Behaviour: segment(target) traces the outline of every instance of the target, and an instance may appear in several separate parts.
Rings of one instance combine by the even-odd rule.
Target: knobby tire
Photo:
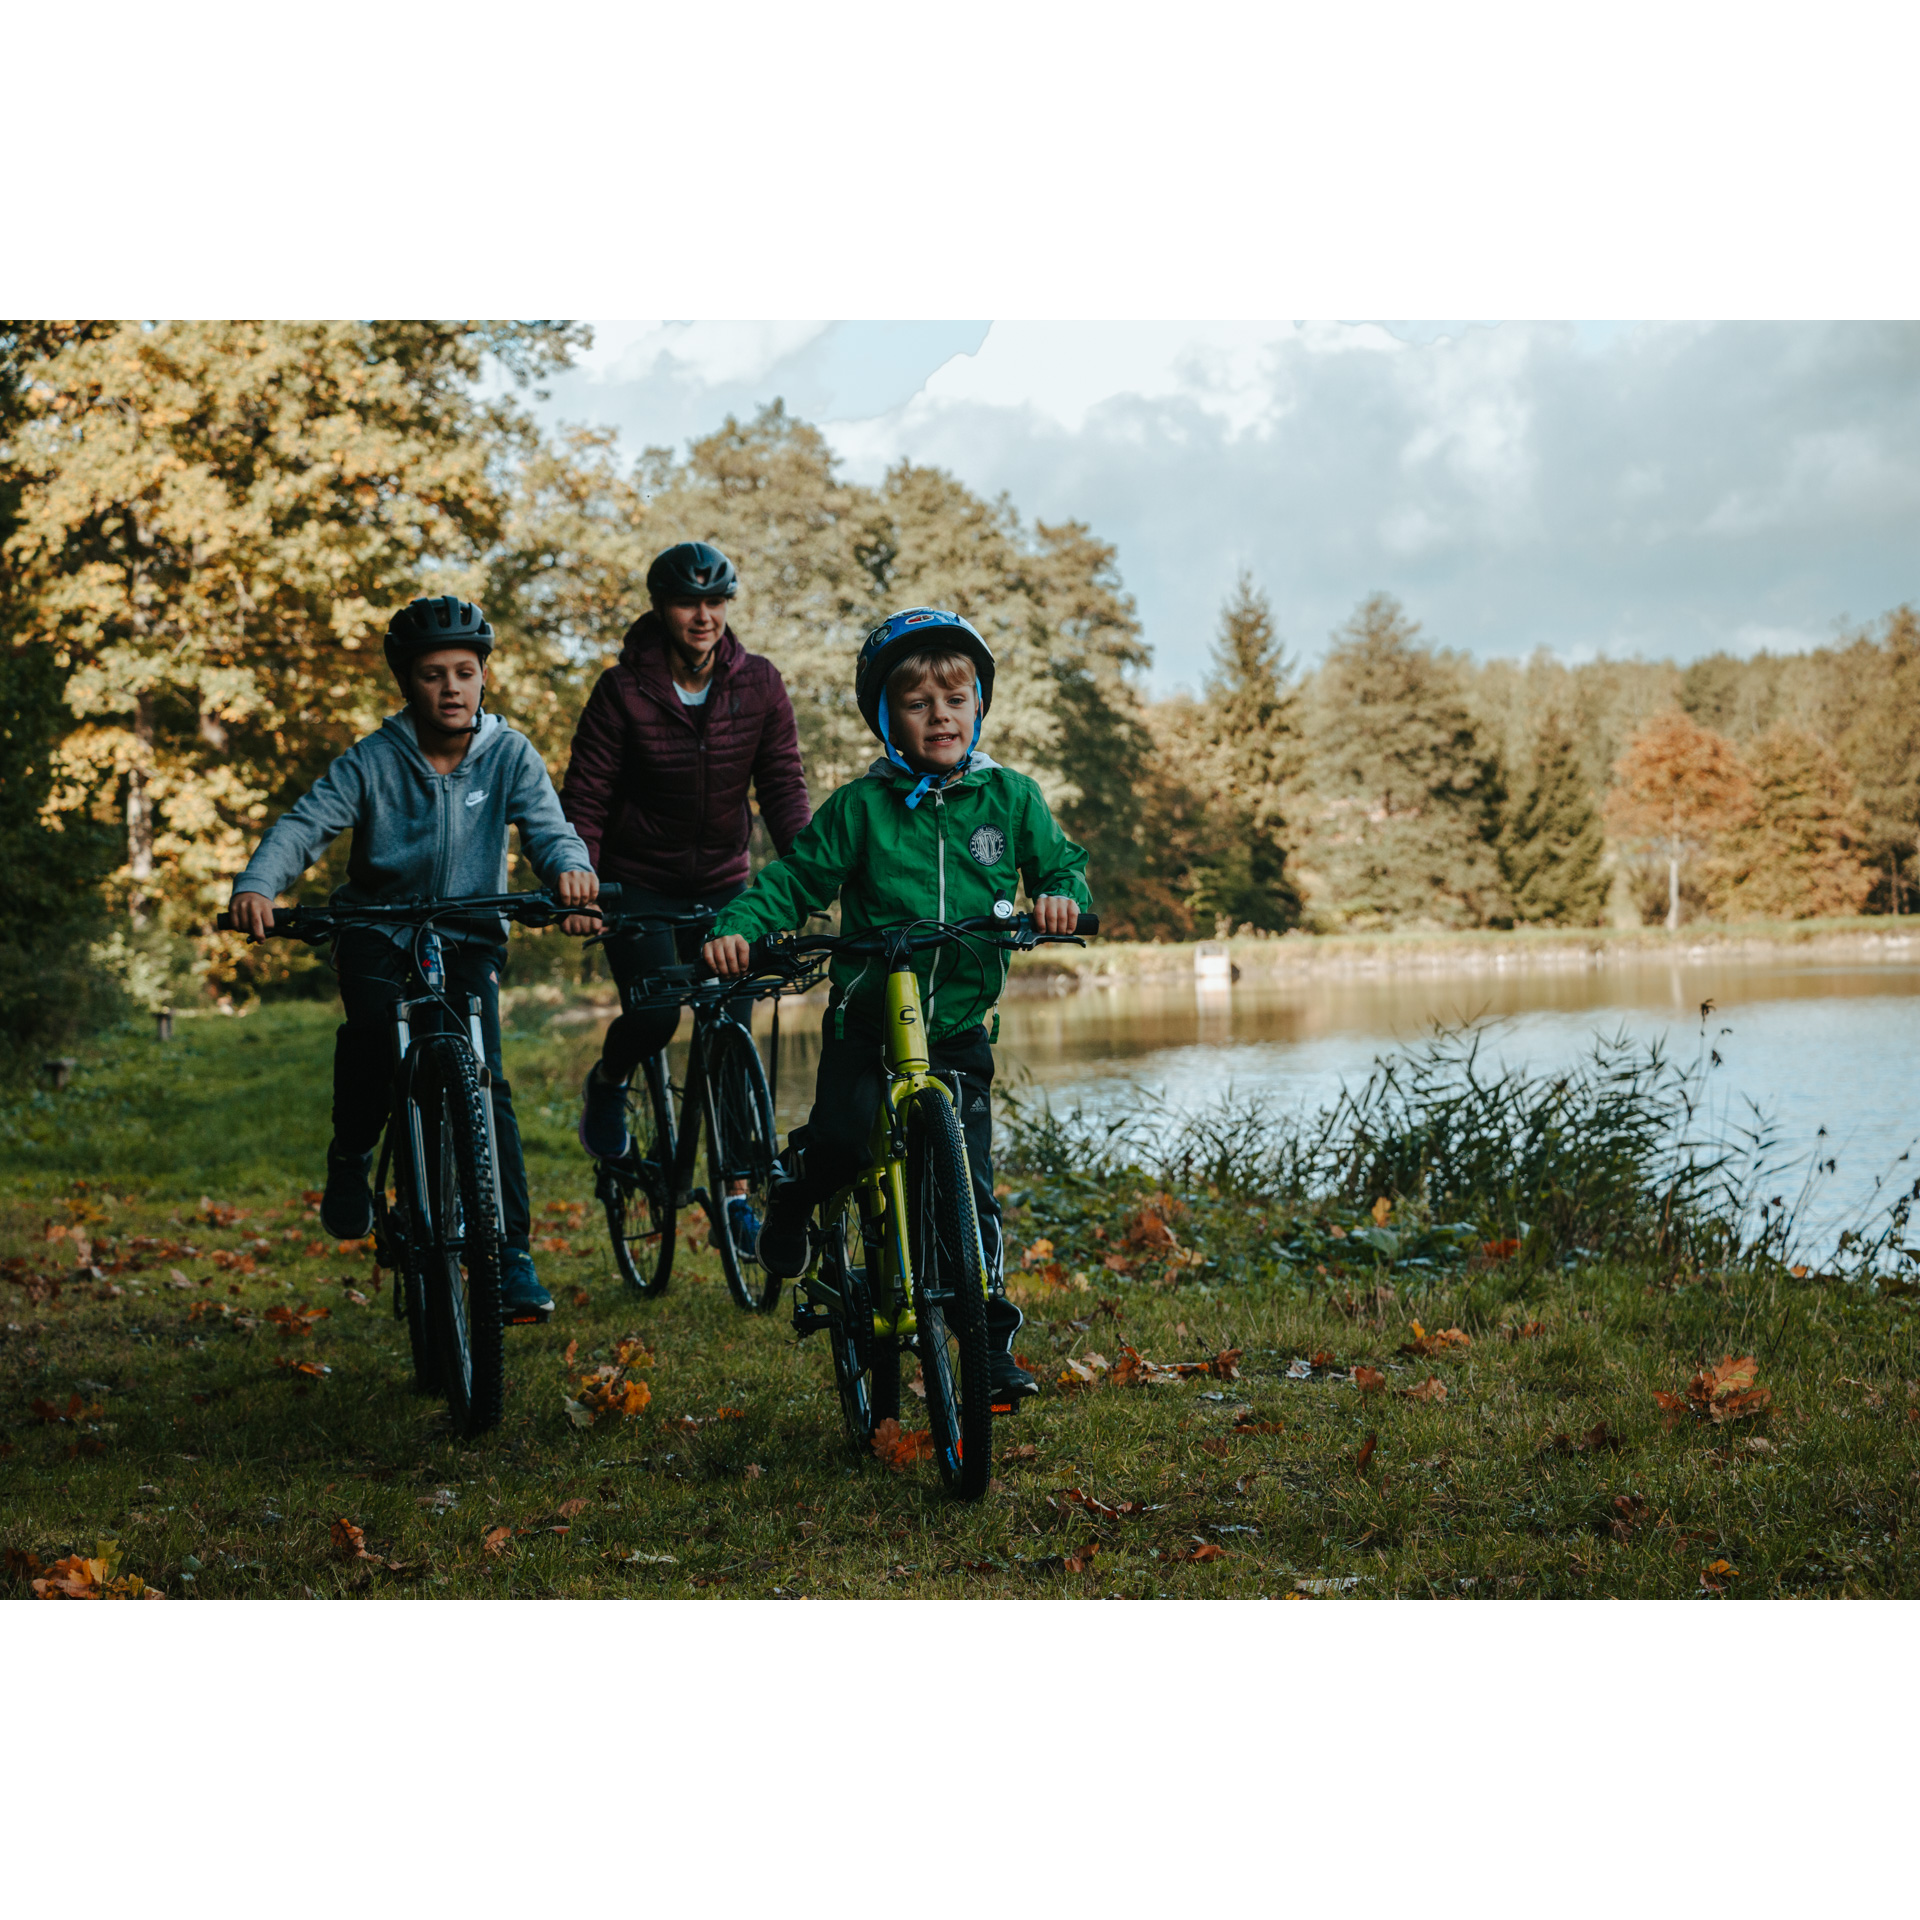
[[[502,1227],[498,1217],[484,1089],[470,1048],[448,1035],[425,1041],[415,1089],[426,1123],[427,1168],[432,1214],[426,1276],[428,1317],[440,1363],[441,1381],[457,1432],[469,1438],[499,1425],[504,1405],[504,1316],[501,1293]]]
[[[769,1313],[779,1301],[783,1282],[735,1245],[728,1209],[735,1184],[744,1182],[744,1195],[759,1221],[765,1221],[770,1200],[778,1145],[768,1084],[758,1048],[746,1029],[722,1022],[708,1031],[703,1086],[708,1160],[708,1208],[713,1240],[729,1290],[737,1305],[750,1312]]]
[[[919,1350],[935,1459],[948,1491],[971,1501],[984,1494],[991,1476],[992,1420],[982,1256],[962,1131],[950,1101],[938,1089],[928,1088],[912,1096],[904,1111],[907,1142],[907,1237]]]
[[[615,1263],[627,1286],[644,1297],[657,1297],[668,1288],[676,1246],[676,1205],[673,1137],[664,1054],[643,1059],[628,1094],[629,1159],[625,1166],[602,1165],[598,1177]],[[650,1161],[644,1181],[628,1170],[637,1161]]]

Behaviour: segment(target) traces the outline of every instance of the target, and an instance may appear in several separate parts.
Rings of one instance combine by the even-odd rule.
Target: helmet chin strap
[[[915,810],[928,791],[961,777],[969,770],[973,754],[978,745],[984,717],[979,685],[976,680],[976,717],[972,738],[966,754],[944,775],[923,774],[905,800],[908,810]],[[881,737],[888,759],[911,776],[915,771],[891,741],[886,693],[882,690],[878,710]]]

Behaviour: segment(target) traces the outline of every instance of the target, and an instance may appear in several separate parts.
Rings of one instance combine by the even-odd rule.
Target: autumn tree
[[[1748,754],[1754,798],[1750,819],[1734,833],[1727,857],[1728,876],[1718,902],[1729,916],[1793,919],[1857,914],[1873,887],[1873,877],[1860,856],[1867,821],[1850,774],[1831,751],[1811,735],[1781,723],[1762,735]]]
[[[1310,693],[1314,816],[1302,850],[1314,907],[1336,926],[1359,927],[1408,923],[1444,927],[1479,926],[1504,918],[1509,910],[1495,850],[1501,785],[1498,756],[1469,704],[1464,663],[1421,643],[1418,627],[1389,595],[1374,595],[1336,635]]]
[[[117,883],[133,920],[204,921],[259,829],[338,753],[395,707],[378,640],[392,608],[421,591],[476,591],[504,523],[503,465],[533,446],[532,426],[506,393],[483,394],[478,379],[489,360],[524,380],[563,362],[582,334],[564,325],[382,322],[126,323],[51,341],[21,369],[24,420],[10,447],[22,494],[8,549],[26,608],[26,641],[53,657],[75,722],[61,744],[53,813],[81,811],[103,780],[117,785],[126,841]]]
[[[1516,921],[1531,924],[1591,926],[1602,922],[1609,889],[1602,824],[1575,741],[1556,714],[1549,714],[1536,734],[1522,784],[1510,803],[1500,835],[1499,854]]]
[[[1738,750],[1723,736],[1702,726],[1676,707],[1655,715],[1633,737],[1615,767],[1615,783],[1606,800],[1605,817],[1610,831],[1629,848],[1649,850],[1665,862],[1667,877],[1667,927],[1679,927],[1683,873],[1692,865],[1713,860],[1727,837],[1745,825],[1753,812],[1753,785]]]

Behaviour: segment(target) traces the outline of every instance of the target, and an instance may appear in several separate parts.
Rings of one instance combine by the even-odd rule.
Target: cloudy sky
[[[1267,590],[1288,645],[1308,659],[1367,592],[1394,592],[1435,641],[1486,656],[1548,648],[1570,658],[1804,648],[1920,592],[1920,327],[1911,324],[927,322],[596,322],[596,347],[581,368],[555,383],[546,417],[618,425],[627,446],[675,446],[774,396],[824,429],[852,479],[873,479],[900,457],[943,466],[982,493],[1007,492],[1027,518],[1080,518],[1117,547],[1121,575],[1138,602],[1159,688],[1198,683],[1220,602],[1242,566]]]

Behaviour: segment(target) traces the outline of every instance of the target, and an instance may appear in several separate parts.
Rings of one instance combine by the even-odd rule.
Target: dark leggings
[[[427,993],[407,950],[375,932],[360,929],[341,933],[333,953],[346,1020],[337,1031],[334,1066],[333,1123],[336,1147],[350,1153],[367,1153],[376,1146],[387,1118],[393,1072],[392,1009],[396,1001]],[[445,944],[446,996],[464,1017],[467,994],[479,997],[499,1160],[506,1243],[523,1251],[530,1247],[530,1197],[511,1091],[502,1067],[498,1002],[498,976],[503,957],[497,948],[475,943]],[[430,1029],[426,1021],[415,1019],[415,1033]]]
[[[648,973],[676,962],[696,960],[703,940],[703,930],[698,927],[646,934],[624,933],[611,936],[603,943],[608,965],[621,995],[623,1010],[610,1026],[604,1040],[600,1065],[603,1079],[622,1085],[629,1081],[642,1059],[664,1049],[674,1036],[680,1017],[680,1007],[635,1009],[632,1004],[640,982]],[[669,916],[693,911],[702,905],[717,910],[744,891],[737,885],[718,888],[696,898],[666,895],[623,882],[620,912]]]
[[[788,1146],[800,1148],[800,1198],[814,1208],[857,1176],[867,1161],[871,1131],[882,1100],[885,1073],[883,1041],[878,1031],[848,1021],[845,1037],[835,1037],[833,1012],[829,1012],[817,1073],[814,1103],[806,1126],[793,1130]],[[930,1069],[952,1092],[961,1121],[976,1212],[991,1288],[987,1319],[991,1343],[1005,1351],[1022,1322],[1020,1310],[1004,1298],[1004,1260],[1001,1211],[993,1190],[991,1089],[996,1063],[983,1025],[930,1043]]]

